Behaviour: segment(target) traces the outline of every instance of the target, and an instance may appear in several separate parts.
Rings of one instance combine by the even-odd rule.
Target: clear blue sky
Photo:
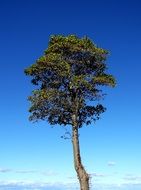
[[[103,48],[108,49],[111,53],[107,61],[109,68],[109,72],[113,74],[117,80],[117,88],[106,90],[107,94],[105,99],[102,103],[107,107],[107,111],[95,125],[85,127],[80,130],[80,135],[82,158],[87,171],[92,175],[92,185],[94,185],[96,190],[102,189],[109,190],[117,189],[128,190],[136,190],[141,189],[141,153],[140,149],[141,143],[141,63],[141,0],[87,0],[77,1],[73,0],[69,1],[62,0],[58,1],[40,0],[0,0],[0,86],[1,86],[0,99],[0,190],[10,186],[20,189],[25,188],[34,189],[65,189],[77,189],[75,172],[73,168],[72,150],[71,141],[59,138],[65,131],[62,127],[58,127],[51,128],[48,123],[39,122],[34,124],[28,121],[28,109],[29,105],[27,98],[33,88],[30,83],[30,79],[25,76],[23,70],[34,62],[37,58],[41,56],[47,47],[50,34],[75,34],[82,38],[85,35],[89,36],[96,44]]]

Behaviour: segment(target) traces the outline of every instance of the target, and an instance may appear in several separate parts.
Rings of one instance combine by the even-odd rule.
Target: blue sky
[[[34,62],[37,58],[41,56],[47,47],[50,34],[75,34],[82,38],[85,35],[89,36],[98,46],[107,49],[111,52],[107,62],[110,71],[117,79],[117,87],[114,89],[106,89],[107,95],[105,99],[102,103],[107,107],[107,111],[102,115],[101,119],[91,126],[82,128],[80,131],[81,151],[84,164],[87,170],[92,175],[91,184],[95,186],[95,190],[106,189],[136,190],[141,189],[141,168],[140,164],[141,156],[140,146],[141,126],[141,122],[140,111],[141,103],[140,99],[141,95],[141,59],[140,55],[141,45],[141,2],[138,0],[90,0],[66,1],[62,0],[58,1],[40,0],[11,0],[0,0],[0,79],[1,83],[0,104],[0,132],[0,189],[36,189],[78,189],[78,186],[75,172],[73,168],[73,162],[71,141],[61,139],[60,136],[64,134],[65,130],[61,126],[50,127],[47,122],[31,123],[27,120],[29,115],[28,110],[29,105],[27,98],[33,88],[30,83],[30,79],[24,75],[23,70]]]

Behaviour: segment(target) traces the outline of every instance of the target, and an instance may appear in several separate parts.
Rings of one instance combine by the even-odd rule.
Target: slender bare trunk
[[[73,150],[74,160],[74,164],[75,170],[76,170],[80,185],[80,190],[89,190],[89,176],[84,168],[84,166],[82,165],[80,153],[79,141],[78,128],[77,122],[75,118],[75,115],[73,115],[73,119],[72,134],[72,138]]]

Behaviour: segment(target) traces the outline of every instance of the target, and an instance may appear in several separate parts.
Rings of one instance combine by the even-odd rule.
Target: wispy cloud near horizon
[[[9,181],[0,181],[0,190],[6,189],[21,190],[36,190],[34,189],[43,190],[74,190],[79,189],[79,187],[78,183],[57,183],[59,182],[53,183],[38,182],[30,181],[16,181],[13,180]],[[94,187],[92,186],[91,190],[98,190],[102,189],[109,190],[140,190],[141,188],[141,183],[137,184],[129,184],[131,183],[123,184],[104,184],[96,183]]]
[[[19,169],[19,170],[8,168],[0,168],[0,173],[11,173],[26,174],[36,174],[34,173],[46,176],[51,176],[58,175],[58,172],[53,171],[49,170],[39,170],[33,169],[35,170],[29,170],[27,169],[23,170]]]
[[[128,174],[124,176],[123,179],[123,180],[127,181],[131,183],[131,182],[136,183],[141,183],[141,175],[129,174]]]
[[[116,164],[116,162],[114,161],[109,161],[108,164],[108,166],[115,166]]]
[[[0,173],[7,173],[13,171],[11,169],[5,168],[0,168]]]

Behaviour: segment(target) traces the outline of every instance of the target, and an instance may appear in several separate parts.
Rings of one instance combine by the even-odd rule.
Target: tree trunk
[[[74,164],[75,170],[76,170],[80,185],[80,190],[89,190],[89,176],[84,168],[84,166],[82,165],[80,153],[79,140],[78,130],[77,123],[75,119],[75,116],[73,116],[73,120],[72,133],[72,138],[73,150],[74,160]]]

